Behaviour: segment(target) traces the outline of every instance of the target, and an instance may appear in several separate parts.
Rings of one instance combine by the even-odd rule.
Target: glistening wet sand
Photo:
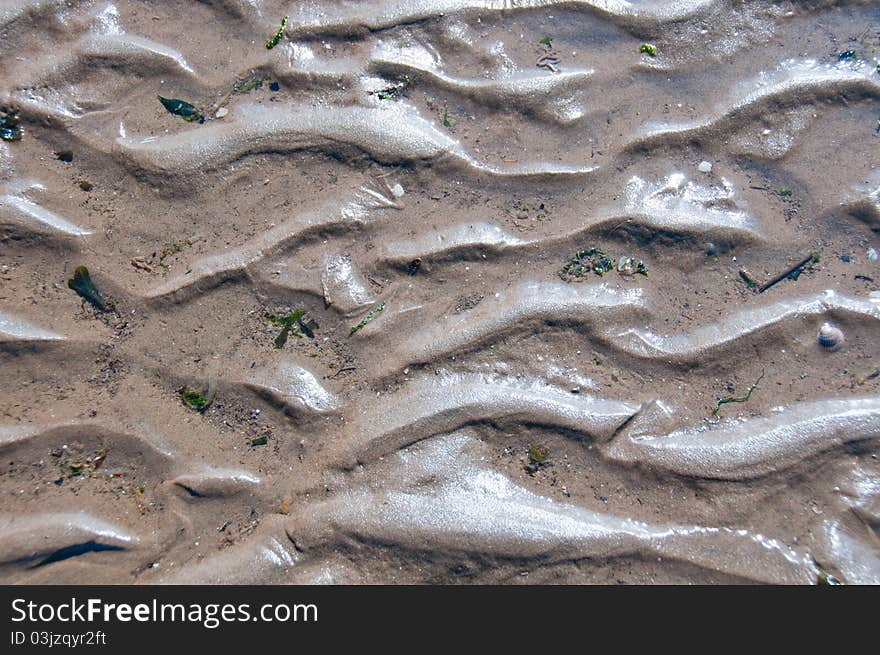
[[[21,139],[0,141],[0,576],[5,583],[797,583],[880,583],[880,261],[880,9],[875,2],[591,1],[502,3],[471,0],[324,2],[71,2],[14,0],[0,3],[0,107],[19,118]],[[82,265],[111,307],[101,312],[67,286]],[[615,267],[602,275],[564,264],[590,247],[608,253]],[[190,102],[206,120],[188,122],[166,110],[156,96]],[[819,259],[762,292],[749,286],[766,284],[815,252]],[[648,276],[617,271],[626,256],[644,263]],[[276,48],[265,48],[285,14],[290,20]]]

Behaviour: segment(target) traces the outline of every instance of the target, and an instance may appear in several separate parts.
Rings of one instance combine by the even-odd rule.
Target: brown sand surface
[[[0,103],[7,139],[0,143],[0,581],[7,583],[807,583],[880,583],[880,236],[880,5],[866,1],[607,0],[498,2],[485,0],[162,1],[1,0],[0,10]],[[90,303],[68,286],[82,266],[105,302]],[[204,119],[188,121],[166,110],[157,96],[188,102]],[[285,15],[290,17],[277,46],[265,47]],[[795,273],[759,293],[762,286],[807,259]]]

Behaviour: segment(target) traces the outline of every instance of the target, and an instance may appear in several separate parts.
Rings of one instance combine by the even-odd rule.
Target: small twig
[[[356,367],[350,366],[346,366],[341,368],[328,379],[333,379],[337,377],[339,375],[344,372],[353,371],[357,370]]]
[[[760,287],[758,292],[762,293],[792,275],[799,274],[802,269],[810,263],[814,262],[818,262],[819,258],[818,252],[813,252],[807,257]]]
[[[762,368],[762,373],[753,385],[749,389],[745,396],[737,397],[728,396],[728,397],[719,398],[715,408],[712,413],[712,416],[716,416],[722,405],[729,403],[743,403],[748,401],[753,392],[765,375],[765,372]]]

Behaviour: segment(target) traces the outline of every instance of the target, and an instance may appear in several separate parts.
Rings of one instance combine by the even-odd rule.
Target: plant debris
[[[185,405],[191,409],[201,412],[206,410],[210,403],[207,397],[200,393],[185,388],[181,390],[181,398]]]
[[[719,398],[715,407],[712,413],[712,417],[716,416],[722,405],[729,403],[743,403],[748,401],[760,382],[763,378],[765,374],[763,369],[761,374],[753,385],[749,389],[746,395],[738,397],[730,396]]]
[[[528,449],[528,456],[529,460],[525,467],[528,472],[532,474],[536,472],[543,466],[548,464],[550,454],[548,449],[538,445],[533,444],[529,444]]]
[[[157,96],[161,103],[169,113],[179,116],[188,122],[198,121],[200,123],[204,123],[204,117],[200,111],[193,105],[185,101],[178,99],[169,99],[161,96]]]
[[[381,302],[379,306],[373,309],[356,325],[350,328],[349,336],[353,335],[368,324],[368,323],[374,319],[377,314],[383,311],[385,307],[385,303]]]
[[[110,304],[101,295],[95,286],[90,277],[88,270],[85,266],[78,266],[75,270],[72,278],[67,281],[68,287],[73,290],[82,298],[91,304],[100,311],[104,312],[110,310]]]
[[[567,282],[582,282],[587,278],[590,270],[601,277],[606,273],[614,269],[615,265],[611,258],[598,248],[593,247],[583,250],[579,250],[572,259],[567,262],[559,273],[559,277]]]
[[[618,272],[622,275],[628,276],[636,274],[642,275],[648,278],[648,269],[643,260],[637,260],[633,257],[621,257],[618,262],[617,268]]]
[[[785,279],[797,280],[807,265],[820,262],[820,253],[814,250],[810,255],[799,262],[760,287],[758,292],[762,293]]]
[[[780,196],[785,197],[789,197],[793,196],[793,192],[794,193],[792,189],[784,188],[785,187],[781,188],[777,188],[776,193]]]
[[[286,27],[288,19],[288,16],[284,16],[281,21],[280,26],[275,35],[270,39],[265,42],[265,47],[270,50],[278,45],[283,36],[284,31]]]
[[[90,470],[95,472],[102,465],[110,449],[109,446],[105,446],[92,457],[80,458],[75,459],[65,458],[57,463],[62,472],[62,474],[68,478],[77,477]],[[53,456],[61,457],[62,451],[53,451]],[[57,479],[55,483],[60,486],[63,481],[62,477],[60,483]]]
[[[651,57],[657,57],[657,48],[652,44],[646,43],[640,44],[639,51],[641,53],[647,54]]]
[[[746,284],[750,289],[756,289],[759,285],[745,269],[739,269],[739,276]]]
[[[838,61],[842,61],[856,58],[857,54],[855,50],[848,50],[841,52],[838,56]]]
[[[268,440],[266,436],[261,436],[256,438],[255,438],[250,441],[250,446],[255,447],[259,446],[266,445]]]
[[[245,94],[263,87],[264,82],[268,81],[269,77],[265,75],[253,75],[253,76],[236,81],[233,86],[233,92],[237,94]]]
[[[546,35],[540,39],[538,43],[551,47],[553,39],[550,35]]]
[[[4,108],[0,108],[0,139],[7,141],[16,141],[22,139],[22,129],[19,125],[19,116],[16,112]]]
[[[448,107],[444,107],[444,112],[443,116],[442,121],[443,126],[447,128],[451,128],[452,124],[449,118],[449,116]]]
[[[300,339],[303,334],[309,338],[314,338],[314,330],[319,327],[316,321],[310,319],[304,321],[305,311],[301,310],[297,310],[282,316],[266,315],[266,319],[273,323],[282,327],[282,331],[278,335],[275,340],[275,347],[280,349],[284,346],[290,334]],[[295,326],[298,331],[290,332]]]
[[[387,85],[381,89],[369,92],[369,95],[374,95],[381,100],[397,100],[410,83],[410,78],[405,75],[401,75],[393,82]]]

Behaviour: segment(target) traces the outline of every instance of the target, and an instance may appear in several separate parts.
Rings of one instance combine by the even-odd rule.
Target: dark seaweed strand
[[[753,385],[749,389],[745,396],[737,397],[732,397],[732,396],[720,398],[718,400],[715,408],[712,413],[712,416],[715,416],[723,404],[732,403],[743,403],[748,401],[753,392],[765,375],[765,372],[762,368],[762,373]]]
[[[270,39],[266,41],[265,45],[267,49],[271,49],[277,46],[283,36],[283,33],[286,27],[288,19],[288,16],[283,16],[280,26],[276,34]]]

